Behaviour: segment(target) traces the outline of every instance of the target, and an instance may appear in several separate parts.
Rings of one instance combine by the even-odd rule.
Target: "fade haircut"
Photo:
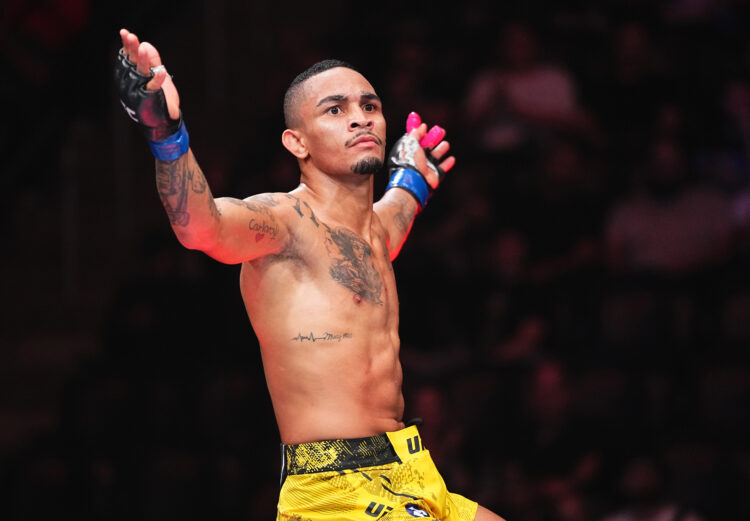
[[[305,81],[314,76],[330,69],[341,67],[350,69],[359,73],[350,63],[337,59],[328,59],[317,62],[295,77],[285,92],[283,107],[286,128],[291,128],[298,123],[297,118],[297,108],[300,96],[301,86]]]

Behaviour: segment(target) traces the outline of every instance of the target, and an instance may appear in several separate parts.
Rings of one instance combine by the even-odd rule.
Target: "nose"
[[[362,128],[372,128],[373,124],[372,118],[369,113],[361,109],[354,112],[352,116],[349,124],[350,130],[356,130]]]

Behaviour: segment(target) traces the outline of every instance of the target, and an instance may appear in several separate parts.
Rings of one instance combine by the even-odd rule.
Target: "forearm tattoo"
[[[409,228],[414,217],[414,208],[408,208],[406,204],[394,205],[396,211],[393,217],[394,224],[399,232],[404,234],[408,232]]]
[[[199,167],[195,164],[190,164],[184,155],[185,159],[181,158],[173,161],[156,161],[156,180],[158,193],[164,207],[172,225],[184,227],[190,223],[191,216],[188,207],[189,193],[201,194],[208,193],[209,205],[211,214],[218,218],[218,214],[205,178]]]
[[[409,233],[408,232],[416,214],[416,203],[410,195],[407,199],[396,199],[384,201],[383,202],[390,210],[392,222],[397,232],[403,234]]]

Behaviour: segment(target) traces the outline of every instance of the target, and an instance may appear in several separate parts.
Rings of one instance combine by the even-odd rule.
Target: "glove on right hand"
[[[161,142],[178,132],[182,124],[182,119],[172,119],[169,114],[165,97],[162,89],[150,91],[145,87],[154,75],[145,75],[138,72],[135,64],[130,61],[121,49],[118,54],[115,66],[115,79],[119,94],[121,103],[129,116],[139,125],[141,132],[149,142]]]

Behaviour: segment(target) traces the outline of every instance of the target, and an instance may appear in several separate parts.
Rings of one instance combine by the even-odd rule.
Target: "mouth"
[[[369,146],[382,146],[382,141],[379,137],[372,133],[368,132],[364,132],[356,135],[345,143],[346,147],[353,147],[358,145]]]

